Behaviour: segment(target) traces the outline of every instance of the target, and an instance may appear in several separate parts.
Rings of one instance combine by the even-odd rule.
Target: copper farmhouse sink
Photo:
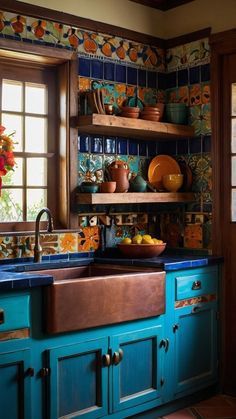
[[[91,264],[93,265],[58,269],[45,270],[44,273],[53,275],[55,281],[52,285],[44,287],[45,307],[45,331],[50,334],[66,332],[94,327],[160,315],[165,312],[165,272],[157,269],[113,265]]]

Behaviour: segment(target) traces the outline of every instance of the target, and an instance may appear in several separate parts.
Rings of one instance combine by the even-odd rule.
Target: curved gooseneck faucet
[[[42,208],[37,215],[36,219],[35,230],[35,237],[34,256],[34,262],[41,262],[42,258],[42,248],[40,242],[40,229],[39,227],[41,218],[44,213],[46,213],[48,219],[47,232],[52,232],[53,230],[53,220],[52,215],[49,209],[45,207],[46,208]]]

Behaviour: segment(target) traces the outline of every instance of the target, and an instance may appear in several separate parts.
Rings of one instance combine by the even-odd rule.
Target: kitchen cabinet
[[[162,326],[158,326],[119,334],[74,344],[48,349],[48,367],[50,371],[49,401],[50,418],[54,419],[68,416],[72,418],[83,417],[91,419],[102,417],[154,400],[160,399],[161,395],[163,368],[162,356],[164,352],[161,344],[163,331]],[[125,414],[119,416],[125,418]]]
[[[218,370],[218,295],[219,270],[217,266],[207,267],[171,272],[167,273],[167,306],[169,310],[166,327],[170,331],[167,334],[170,340],[169,344],[170,348],[169,360],[172,366],[167,374],[169,381],[169,385],[167,393],[168,400],[182,397],[217,382]]]
[[[0,415],[1,419],[31,419],[31,377],[33,376],[34,372],[30,365],[30,349],[26,348],[11,352],[4,352],[0,344]]]
[[[180,262],[182,269],[174,269],[166,264],[166,305],[164,314],[137,320],[55,334],[44,333],[42,318],[45,313],[42,296],[42,288],[33,289],[28,292],[20,291],[1,293],[0,299],[4,313],[0,318],[2,322],[0,333],[0,419],[45,419],[56,419],[64,417],[77,418],[102,418],[119,419],[133,417],[151,409],[157,417],[165,414],[187,396],[201,390],[205,391],[218,381],[218,288],[220,269],[218,265],[187,268]],[[19,316],[18,320],[13,316],[14,306]],[[146,418],[149,413],[143,413]]]

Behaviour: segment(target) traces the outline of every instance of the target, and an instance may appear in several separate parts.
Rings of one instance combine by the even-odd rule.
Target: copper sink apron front
[[[66,332],[122,322],[150,317],[159,315],[165,312],[165,272],[162,271],[158,272],[149,270],[146,272],[141,267],[139,270],[135,269],[124,268],[110,269],[111,275],[107,274],[109,269],[104,266],[103,269],[106,276],[100,274],[99,267],[94,269],[98,276],[75,278],[72,274],[73,279],[64,279],[55,280],[54,284],[44,288],[45,303],[45,331],[50,334]],[[63,277],[58,271],[58,277]]]

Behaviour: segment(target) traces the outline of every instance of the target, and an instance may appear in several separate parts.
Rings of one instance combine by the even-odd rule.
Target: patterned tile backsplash
[[[211,249],[211,215],[212,209],[211,154],[210,48],[207,38],[177,46],[168,50],[101,33],[97,33],[51,21],[41,20],[31,16],[20,16],[13,13],[0,11],[0,37],[38,45],[75,50],[78,54],[78,91],[82,97],[83,92],[103,87],[105,103],[112,103],[117,114],[124,101],[131,106],[137,105],[141,108],[147,104],[175,102],[184,102],[188,108],[188,123],[195,128],[195,138],[179,140],[170,139],[162,142],[136,140],[127,138],[83,135],[78,136],[78,186],[83,180],[99,181],[103,179],[104,168],[116,158],[127,162],[132,174],[141,174],[147,180],[147,171],[150,160],[158,154],[169,154],[177,160],[184,159],[191,168],[193,176],[192,190],[195,194],[195,202],[180,209],[169,206],[162,207],[148,206],[149,218],[146,224],[135,223],[131,225],[117,225],[113,222],[103,230],[101,219],[96,214],[96,209],[87,208],[88,216],[82,214],[78,217],[80,221],[80,226],[77,232],[57,233],[42,235],[43,254],[87,252],[98,250],[105,243],[109,246],[115,246],[123,237],[149,231],[167,241],[169,247],[185,247]],[[33,255],[34,236],[29,234],[24,236],[0,236],[0,259],[29,256]],[[87,111],[81,103],[80,112]]]

